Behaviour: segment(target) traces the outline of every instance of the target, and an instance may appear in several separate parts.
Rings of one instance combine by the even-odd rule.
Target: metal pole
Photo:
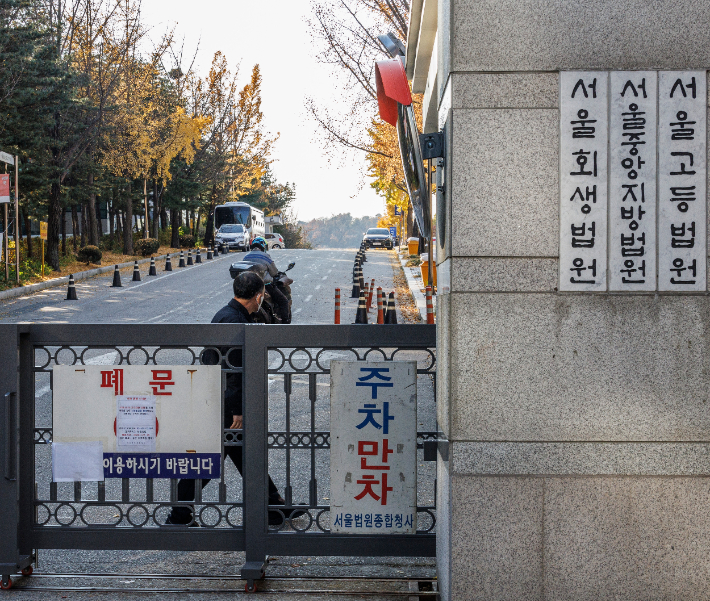
[[[432,159],[427,159],[427,201],[429,204],[429,213],[430,217],[428,243],[429,250],[428,271],[428,278],[429,286],[431,286],[434,291],[433,272],[433,246],[432,244],[433,234],[431,217],[432,213],[432,206],[431,197],[432,188],[431,184],[432,174]]]
[[[3,224],[4,230],[4,249],[5,271],[5,281],[9,283],[9,265],[8,242],[9,231],[8,222],[8,203],[3,203],[4,211],[4,220]]]
[[[20,285],[20,244],[19,211],[19,159],[18,155],[15,155],[15,200],[14,204],[15,216],[15,221],[14,225],[15,229],[15,240],[16,262],[16,283]]]

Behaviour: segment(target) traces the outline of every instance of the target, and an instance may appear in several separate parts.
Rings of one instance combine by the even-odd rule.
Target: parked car
[[[275,233],[268,233],[263,236],[266,240],[268,245],[268,249],[282,249],[286,248],[284,240],[281,234]]]
[[[223,224],[217,231],[215,235],[215,244],[227,246],[230,248],[236,248],[239,250],[247,250],[250,241],[248,238],[248,233],[243,225],[239,224]]]
[[[394,245],[394,242],[391,236],[390,230],[386,228],[370,228],[364,235],[363,240],[365,244],[366,248],[371,248],[376,247],[392,249]]]

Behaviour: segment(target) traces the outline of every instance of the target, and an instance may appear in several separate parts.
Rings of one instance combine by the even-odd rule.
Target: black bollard
[[[365,292],[361,289],[359,297],[357,312],[356,313],[355,324],[368,324],[368,319],[367,314]]]
[[[149,271],[148,275],[151,276],[157,276],[155,261],[154,257],[151,257],[151,259]]]
[[[187,265],[190,266],[194,265],[190,249],[188,249],[187,256]]]
[[[360,289],[358,277],[356,268],[353,273],[353,286],[351,296],[351,298],[357,298],[359,297]]]
[[[70,274],[69,279],[67,295],[66,300],[78,300],[76,291],[75,287],[75,283],[73,274]]]
[[[164,271],[171,271],[173,270],[172,267],[170,254],[167,254],[166,257],[166,261]]]
[[[112,287],[122,287],[122,284],[119,270],[118,265],[115,265],[115,267],[113,277],[113,282],[111,286]]]
[[[201,264],[202,262],[200,250],[200,248],[198,248],[197,251],[195,261],[196,264]]]
[[[136,261],[135,260],[134,265],[132,281],[136,282],[137,281],[141,281],[140,270],[139,272],[138,262]]]
[[[396,325],[397,323],[396,309],[395,306],[394,292],[390,292],[389,297],[386,317],[385,324]]]
[[[213,256],[212,247],[208,247],[207,252],[207,260],[212,260],[213,258]]]
[[[184,257],[184,253],[181,249],[180,253],[179,262],[179,268],[183,268],[186,267],[185,259]]]

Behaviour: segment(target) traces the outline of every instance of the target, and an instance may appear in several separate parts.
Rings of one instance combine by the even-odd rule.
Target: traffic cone
[[[207,260],[212,260],[213,258],[213,256],[212,247],[208,247],[207,252]]]
[[[78,300],[76,291],[75,286],[74,278],[73,274],[70,274],[69,279],[67,295],[66,300]]]
[[[167,254],[166,257],[166,261],[164,271],[172,271],[172,267],[170,254]]]
[[[395,305],[394,292],[390,292],[389,296],[387,312],[385,324],[397,324],[397,320],[396,311]]]
[[[341,309],[340,302],[340,296],[341,292],[340,288],[335,288],[335,307],[334,320],[334,324],[340,324],[340,313]]]
[[[151,258],[148,276],[157,276],[155,261],[154,257],[151,257]]]
[[[377,324],[384,324],[383,305],[382,292],[382,288],[378,286],[377,291]]]
[[[196,264],[201,264],[202,262],[200,250],[200,248],[198,248],[197,251],[195,261]]]
[[[432,286],[426,286],[426,324],[435,324],[433,306],[432,290]]]
[[[375,281],[373,277],[370,285],[368,289],[367,306],[368,313],[370,310],[372,305],[372,301],[374,290],[375,290],[374,285]]]
[[[367,312],[368,311],[367,300],[369,296],[369,285],[366,281],[365,284],[363,288],[360,289],[364,291],[365,302],[365,306]]]
[[[136,261],[135,260],[134,265],[132,281],[136,282],[137,281],[141,281],[140,270],[139,272],[138,262]]]
[[[383,324],[387,324],[387,309],[388,311],[387,302],[387,293],[383,291],[382,292],[382,296],[383,316]]]
[[[187,256],[187,265],[190,266],[194,265],[190,249],[188,249]]]
[[[138,261],[134,261],[134,267],[133,272],[132,281],[141,281],[141,277],[140,270],[138,265]]]
[[[368,320],[366,308],[365,292],[361,290],[358,303],[358,308],[356,313],[355,324],[367,324]]]
[[[113,276],[113,282],[111,286],[112,287],[122,287],[122,284],[119,270],[118,265],[115,265],[115,268]]]
[[[179,263],[178,267],[181,268],[182,268],[186,267],[184,255],[184,251],[181,250],[180,252]]]
[[[359,282],[357,275],[357,271],[358,270],[354,269],[353,276],[352,289],[351,298],[358,298],[359,296],[360,291]]]

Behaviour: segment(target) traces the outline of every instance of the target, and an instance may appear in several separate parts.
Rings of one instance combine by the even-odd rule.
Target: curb
[[[426,296],[420,291],[424,286],[423,281],[414,268],[408,267],[406,265],[407,260],[400,257],[400,262],[407,281],[407,283],[414,298],[414,300],[423,322],[426,323]]]
[[[49,288],[68,284],[69,276],[64,276],[47,281],[28,285],[0,292],[0,301],[26,295]],[[113,271],[115,268],[115,264],[110,266],[102,267],[80,272],[73,274],[75,282]],[[179,251],[174,253],[169,253],[165,255],[153,256],[157,261],[164,258],[179,256]],[[133,266],[136,261],[130,261],[118,264],[119,269]],[[145,259],[137,260],[139,265],[151,262],[151,257]]]

